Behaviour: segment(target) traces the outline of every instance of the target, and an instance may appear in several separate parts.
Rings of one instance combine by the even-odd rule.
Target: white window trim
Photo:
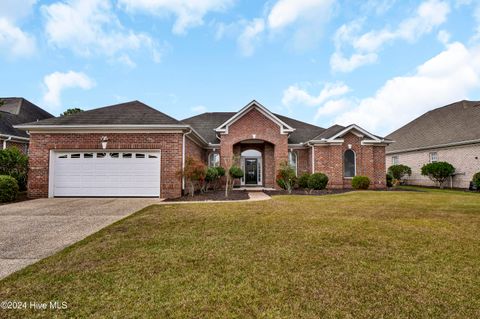
[[[298,153],[294,151],[289,151],[288,154],[288,162],[289,166],[291,166],[295,171],[295,175],[298,176]],[[291,153],[295,158],[295,166],[291,165],[290,160]]]
[[[348,149],[344,151],[343,156],[343,178],[346,179],[353,179],[353,177],[357,176],[357,172],[356,157],[356,152],[352,149]],[[345,155],[347,151],[352,151],[354,155],[354,175],[350,177],[345,176]]]
[[[438,152],[429,152],[429,163],[434,163],[439,161]],[[435,154],[436,159],[434,161],[433,158],[434,156],[432,155]]]
[[[219,167],[220,165],[220,154],[217,152],[211,152],[210,154],[209,152],[208,159],[208,166],[211,167]],[[212,165],[212,158],[210,158],[214,155],[218,155],[218,162],[216,164],[218,165]]]
[[[398,165],[399,163],[399,157],[398,155],[394,155],[393,157],[392,155],[392,165]]]

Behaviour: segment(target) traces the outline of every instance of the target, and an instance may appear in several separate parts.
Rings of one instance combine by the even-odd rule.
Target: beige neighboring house
[[[407,180],[407,184],[414,185],[433,186],[433,182],[427,177],[421,175],[421,167],[426,163],[438,161],[445,161],[451,163],[456,169],[455,175],[444,185],[459,188],[468,188],[474,174],[480,171],[480,101],[468,101],[464,100],[429,111],[416,119],[385,137],[396,142],[386,147],[386,169],[394,164],[403,164],[412,168],[412,174]]]

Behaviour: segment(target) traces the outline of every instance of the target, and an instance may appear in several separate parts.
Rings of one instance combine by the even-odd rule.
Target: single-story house
[[[51,118],[54,116],[34,104],[23,98],[18,98],[12,97],[10,98],[0,98],[0,148],[5,149],[12,146],[16,147],[26,154],[28,152],[29,136],[24,130],[14,128],[14,126],[23,123]]]
[[[329,178],[328,188],[351,187],[351,179],[356,175],[367,175],[371,180],[371,189],[385,189],[385,147],[389,144],[388,140],[372,134],[356,125],[343,126],[335,125],[326,129],[273,113],[256,101],[251,102],[237,112],[206,113],[180,121],[138,101],[132,102],[109,106],[67,116],[48,119],[16,126],[20,129],[28,130],[30,135],[30,159],[28,189],[29,197],[78,196],[151,196],[169,198],[180,196],[186,185],[178,173],[183,169],[186,157],[195,157],[212,166],[229,167],[234,159],[238,159],[246,174],[239,183],[246,186],[276,187],[276,175],[282,162],[288,161],[296,170],[297,174],[305,172],[324,172]]]
[[[447,186],[459,188],[468,188],[474,174],[480,171],[480,101],[463,101],[458,102],[434,109],[426,113],[390,134],[386,138],[396,141],[386,148],[386,167],[396,164],[403,164],[412,168],[412,175],[406,179],[406,183],[411,185],[434,186],[433,182],[427,177],[421,175],[421,167],[428,162],[447,161],[456,168],[455,174],[451,179],[446,181]]]

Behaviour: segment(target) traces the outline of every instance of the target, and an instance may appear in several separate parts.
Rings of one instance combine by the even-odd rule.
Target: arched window
[[[345,151],[344,156],[344,177],[354,177],[356,174],[356,161],[355,154],[353,150],[350,149]]]
[[[297,158],[297,153],[290,151],[288,154],[288,162],[291,168],[292,167],[295,171],[296,176],[297,174],[297,169],[298,163]]]
[[[216,167],[220,166],[220,155],[217,153],[210,153],[208,159],[208,163],[209,167]]]

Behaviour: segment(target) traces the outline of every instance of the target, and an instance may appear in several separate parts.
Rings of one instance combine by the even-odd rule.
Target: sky
[[[320,126],[357,124],[375,134],[386,135],[429,110],[463,99],[480,100],[480,0],[281,0],[261,1],[226,0],[0,0],[0,97],[24,97],[55,115],[69,108],[78,107],[86,110],[133,100],[139,100],[180,120],[204,112],[237,111],[254,99],[274,112]]]

